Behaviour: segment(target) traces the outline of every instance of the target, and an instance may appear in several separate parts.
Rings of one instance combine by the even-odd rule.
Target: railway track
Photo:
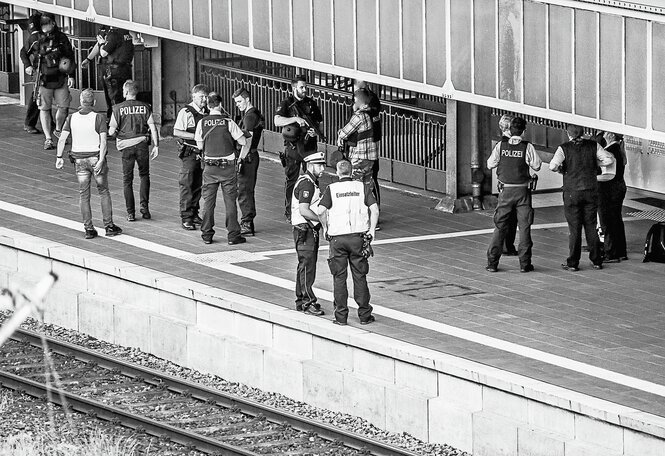
[[[265,454],[308,455],[377,455],[415,456],[415,453],[325,424],[311,421],[291,413],[170,376],[156,370],[136,365],[71,344],[46,337],[51,360],[59,379],[54,378],[52,372],[45,372],[42,336],[30,331],[18,330],[0,350],[0,385],[42,398],[50,392],[54,402],[91,416],[135,429],[207,454],[248,456]],[[62,386],[58,392],[53,384]]]

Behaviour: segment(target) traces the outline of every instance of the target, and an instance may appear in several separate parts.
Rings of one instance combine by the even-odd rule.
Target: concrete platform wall
[[[67,246],[0,228],[0,287],[31,287],[45,274],[53,270],[60,278],[47,298],[44,317],[46,322],[76,330],[107,341],[137,348],[188,367],[266,390],[277,392],[312,405],[363,417],[382,429],[405,432],[426,441],[445,443],[480,456],[662,456],[665,452],[665,419],[547,384],[350,327],[339,328],[328,320],[305,316],[285,308]]]

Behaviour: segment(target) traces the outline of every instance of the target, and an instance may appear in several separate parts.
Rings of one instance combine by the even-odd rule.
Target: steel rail
[[[282,410],[185,380],[174,377],[154,369],[129,363],[111,356],[102,354],[83,347],[44,336],[51,351],[65,355],[73,355],[81,361],[94,361],[100,367],[117,370],[122,374],[132,378],[140,378],[147,383],[164,387],[173,393],[186,395],[198,400],[214,403],[222,407],[234,409],[252,416],[261,416],[276,424],[287,424],[297,430],[316,434],[330,441],[337,441],[350,448],[377,456],[418,456],[416,453],[323,423],[310,420],[287,411]],[[37,333],[19,328],[11,338],[15,340],[27,342],[41,347],[41,336]]]
[[[173,426],[131,413],[116,407],[92,400],[10,373],[0,370],[0,386],[5,387],[40,398],[51,391],[53,402],[64,407],[68,404],[74,410],[101,419],[161,438],[167,436],[171,441],[205,453],[235,456],[259,456],[259,454],[231,445]]]

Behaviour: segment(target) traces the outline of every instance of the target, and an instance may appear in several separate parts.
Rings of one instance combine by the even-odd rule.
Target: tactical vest
[[[321,197],[320,190],[316,183],[312,178],[309,173],[305,173],[298,178],[294,187],[295,190],[303,180],[309,180],[314,185],[314,192],[311,200],[310,207],[314,213],[318,214],[318,205]],[[301,214],[299,208],[300,203],[294,191],[291,201],[291,222],[293,226],[309,223]],[[315,226],[320,223],[317,219],[316,221],[309,221]]]
[[[502,139],[499,152],[500,154],[499,163],[497,169],[497,177],[503,184],[525,184],[529,182],[530,178],[529,167],[526,161],[526,152],[529,142],[523,141],[517,144],[510,144],[508,140]]]
[[[216,114],[202,117],[201,132],[204,144],[204,155],[206,159],[222,159],[234,154],[236,150],[235,146],[236,142],[229,131],[228,127],[230,119],[221,115]]]
[[[130,139],[149,135],[148,121],[151,115],[150,107],[145,103],[135,100],[128,100],[121,103],[114,105],[112,109],[115,118],[118,124],[118,129],[116,135],[118,139]]]
[[[360,131],[357,130],[350,134],[347,140],[348,145],[355,148],[360,141],[368,139],[374,140],[373,120],[369,114],[365,112],[360,113],[360,114],[369,118],[370,123],[371,127],[368,129]]]
[[[195,108],[190,105],[186,105],[183,109],[184,109],[192,115],[194,119],[194,126],[186,129],[187,132],[194,134],[196,133],[196,127],[201,119],[208,115],[208,111],[205,107],[201,113]],[[187,145],[193,147],[197,147],[196,141],[193,139],[185,139],[184,142]]]
[[[350,180],[343,180],[329,185],[328,189],[330,193],[332,201],[332,205],[328,211],[328,224],[329,222],[328,234],[332,236],[356,233],[363,233],[369,229],[369,212],[368,208],[365,204],[365,191],[366,187],[363,182]]]
[[[584,139],[578,139],[562,144],[561,147],[565,156],[564,167],[565,165],[565,172],[563,176],[563,187],[564,191],[597,190],[597,170],[598,166],[596,154],[598,145],[595,141]]]

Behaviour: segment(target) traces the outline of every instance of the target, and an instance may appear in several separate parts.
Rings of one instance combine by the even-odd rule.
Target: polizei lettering
[[[360,196],[360,192],[350,191],[348,192],[336,193],[336,197],[338,198],[349,197],[355,197]]]
[[[501,152],[501,156],[510,157],[514,157],[519,158],[523,157],[523,151],[519,150],[502,149]]]
[[[206,127],[211,127],[217,125],[223,125],[226,123],[226,119],[206,119],[204,120],[203,121],[203,126]]]
[[[148,113],[147,108],[147,106],[143,105],[131,105],[133,106],[129,106],[120,108],[120,115],[126,115],[139,114],[143,115]]]

